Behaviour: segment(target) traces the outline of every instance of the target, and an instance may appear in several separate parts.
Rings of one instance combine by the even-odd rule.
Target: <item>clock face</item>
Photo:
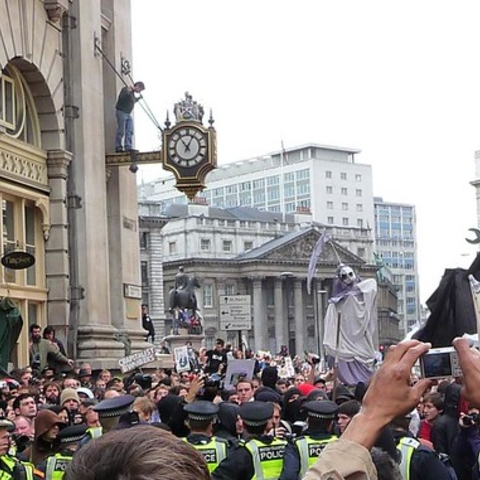
[[[180,167],[189,168],[196,166],[204,160],[207,152],[207,139],[206,134],[195,128],[189,127],[185,127],[173,133],[168,142],[168,153],[171,161]]]

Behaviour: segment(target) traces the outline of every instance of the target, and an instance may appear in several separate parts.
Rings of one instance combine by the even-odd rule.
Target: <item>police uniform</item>
[[[292,440],[286,447],[282,472],[280,476],[280,480],[296,480],[303,477],[311,466],[317,459],[322,450],[330,443],[336,441],[338,437],[323,429],[309,425],[306,431],[300,436]],[[304,404],[304,408],[309,419],[316,419],[334,422],[339,407],[336,403],[326,400],[320,401],[311,401]]]
[[[92,427],[87,430],[87,436],[86,434],[79,444],[79,448],[83,446],[91,440],[95,438],[98,438],[109,429],[104,428],[102,421],[110,423],[112,419],[116,419],[116,423],[117,425],[121,416],[131,410],[131,407],[135,399],[135,397],[131,395],[122,395],[122,396],[106,399],[93,406],[93,410],[97,413],[102,426],[98,427]],[[109,425],[111,429],[114,425]]]
[[[0,480],[33,480],[36,478],[42,478],[42,473],[37,471],[33,465],[26,462],[22,462],[10,455],[7,454],[0,456]],[[7,429],[10,433],[14,431],[15,427],[12,422],[5,418],[0,418],[0,429]]]
[[[228,441],[224,439],[213,436],[209,436],[203,433],[193,432],[183,439],[190,444],[203,455],[209,470],[211,472],[226,458],[228,449]],[[213,422],[219,410],[218,406],[212,402],[199,400],[185,405],[184,410],[187,414],[187,418],[191,420],[204,421],[208,421]]]
[[[45,480],[62,480],[64,476],[66,469],[71,461],[77,444],[84,438],[87,432],[87,425],[72,425],[62,429],[56,439],[60,442],[60,452],[47,458],[45,470]]]
[[[281,472],[286,441],[264,434],[250,436],[247,440],[241,442],[212,473],[212,479],[217,480],[277,480]],[[273,406],[268,403],[255,401],[242,404],[238,412],[244,423],[247,431],[249,427],[266,427],[268,422],[273,417]]]

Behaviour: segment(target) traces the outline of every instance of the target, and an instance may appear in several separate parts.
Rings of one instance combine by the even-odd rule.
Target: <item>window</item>
[[[203,284],[202,292],[203,306],[208,308],[212,308],[213,306],[213,285],[208,283]]]
[[[244,244],[244,249],[245,251],[253,249],[253,241],[245,241]]]
[[[362,212],[363,210],[363,205],[361,204],[356,204],[356,211],[358,212]]]
[[[201,241],[200,247],[201,251],[210,251],[211,247],[211,243],[210,239],[206,239],[204,237]]]
[[[326,186],[326,193],[328,194],[332,194],[333,192],[333,187],[331,186]]]
[[[347,211],[348,209],[348,204],[347,202],[343,202],[342,205],[342,210]]]
[[[333,209],[333,205],[334,205],[332,201],[328,201],[327,204],[327,209]]]
[[[333,216],[329,216],[328,218],[327,216],[327,223],[329,224],[333,224],[334,222],[334,218]]]
[[[346,187],[342,187],[341,190],[341,194],[345,196],[348,194],[348,191]]]
[[[141,261],[141,280],[142,286],[148,286],[149,284],[148,261]]]
[[[347,180],[347,173],[345,172],[341,172],[340,176],[341,180]]]
[[[149,232],[140,232],[140,249],[145,250],[148,248],[149,242]]]
[[[227,283],[225,286],[225,295],[235,295],[235,284],[233,284]]]
[[[362,190],[360,189],[356,189],[356,196],[358,197],[362,197]]]
[[[332,172],[330,171],[326,171],[325,173],[326,175],[324,176],[328,179],[331,179],[332,177]]]
[[[357,174],[355,175],[355,179],[357,182],[361,182],[362,180],[362,176],[361,174]]]
[[[342,219],[342,223],[344,226],[348,226],[349,225],[349,221],[348,217],[343,217]]]
[[[32,206],[25,206],[25,243],[26,251],[36,257],[35,238],[36,225],[35,212],[35,208]],[[28,268],[26,272],[27,274],[27,285],[36,285],[36,264]]]
[[[363,228],[363,219],[357,219],[357,227]]]
[[[230,240],[223,240],[223,248],[222,246],[223,252],[231,252],[233,247],[233,242]]]

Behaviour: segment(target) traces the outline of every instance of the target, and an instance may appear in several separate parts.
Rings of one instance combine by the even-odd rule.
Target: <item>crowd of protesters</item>
[[[317,356],[293,357],[286,370],[287,351],[275,355],[235,348],[218,339],[212,349],[192,350],[191,371],[177,372],[173,369],[158,369],[147,374],[137,371],[123,375],[107,370],[93,371],[87,363],[77,365],[67,355],[52,329],[31,325],[30,366],[13,370],[0,381],[0,471],[2,480],[44,478],[50,479],[119,478],[129,478],[125,469],[145,473],[143,478],[194,479],[201,478],[249,480],[253,478],[292,480],[307,478],[472,480],[480,479],[478,460],[480,449],[479,416],[480,394],[462,394],[463,378],[446,378],[436,383],[417,378],[412,367],[419,355],[416,349],[429,347],[415,341],[395,348],[370,384],[341,385],[332,370],[323,370]],[[240,377],[230,389],[223,386],[229,360],[252,358],[255,365],[252,378]]]

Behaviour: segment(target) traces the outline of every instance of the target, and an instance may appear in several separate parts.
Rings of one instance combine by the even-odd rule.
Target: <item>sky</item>
[[[476,194],[470,182],[476,179],[474,156],[480,145],[480,2],[469,0],[455,2],[443,0],[344,0],[245,0],[241,2],[225,0],[131,0],[133,53],[132,70],[134,78],[146,82],[143,98],[159,124],[163,127],[167,109],[173,121],[173,106],[187,91],[213,115],[217,132],[219,164],[256,157],[280,150],[282,140],[286,148],[311,143],[361,149],[356,162],[372,165],[374,194],[387,201],[416,205],[420,298],[423,304],[437,287],[445,268],[469,267],[478,249],[464,240],[472,235],[468,228],[477,227]],[[142,150],[158,150],[161,145],[159,130],[138,106],[135,113],[136,147]],[[138,181],[149,181],[165,175],[159,166],[142,166],[137,174]]]

